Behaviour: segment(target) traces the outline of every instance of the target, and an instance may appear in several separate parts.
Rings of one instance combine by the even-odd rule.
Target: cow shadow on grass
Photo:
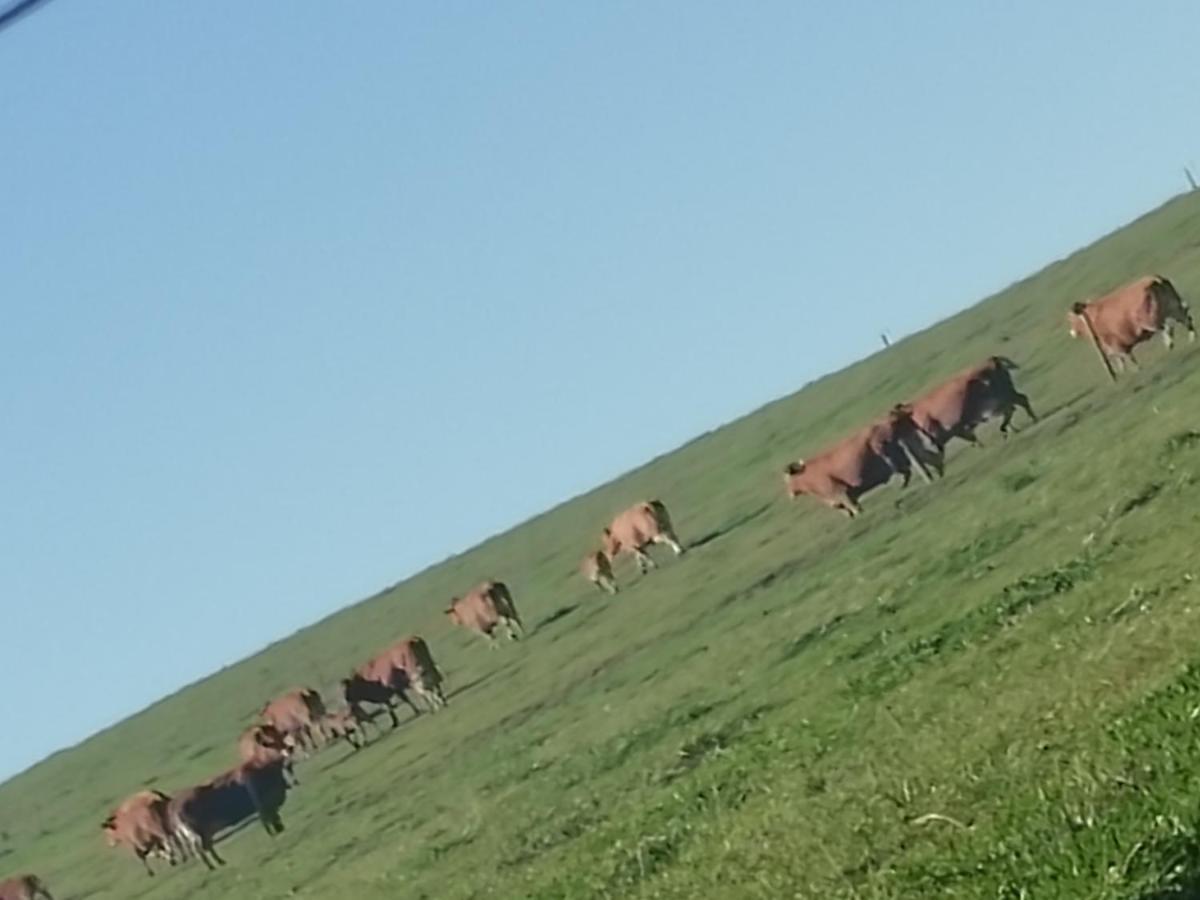
[[[768,502],[723,524],[717,528],[701,536],[687,545],[687,549],[697,549],[721,538],[759,517],[769,509],[772,504]]]
[[[568,616],[579,608],[580,603],[564,605],[551,613],[537,624],[531,634],[531,636],[539,633],[544,629],[549,626]]]

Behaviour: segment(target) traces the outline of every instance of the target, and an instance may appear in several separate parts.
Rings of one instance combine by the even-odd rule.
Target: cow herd
[[[239,764],[206,781],[171,793],[140,789],[119,804],[100,825],[110,846],[128,848],[152,876],[151,857],[176,864],[195,857],[211,868],[224,863],[213,843],[219,833],[255,816],[271,836],[284,830],[280,812],[288,791],[297,785],[292,759],[344,738],[356,751],[364,745],[378,715],[387,714],[393,727],[399,726],[398,704],[405,703],[415,716],[447,707],[444,679],[426,642],[419,635],[402,638],[355,669],[340,683],[342,704],[330,711],[318,691],[302,687],[271,700],[260,709],[257,722],[241,734],[236,745]],[[783,473],[788,497],[806,495],[853,518],[861,514],[860,497],[898,475],[907,486],[914,471],[927,482],[944,474],[946,445],[955,438],[977,445],[976,429],[986,421],[999,417],[999,431],[1007,435],[1016,409],[1037,421],[1029,398],[1015,387],[1011,373],[1018,366],[1006,357],[992,356],[907,402],[896,404],[885,414],[827,449],[787,465]],[[1112,361],[1122,370],[1135,363],[1132,348],[1158,334],[1172,347],[1172,322],[1186,326],[1193,341],[1196,332],[1187,306],[1167,278],[1147,276],[1091,302],[1075,304],[1068,315],[1071,336],[1089,337],[1110,376],[1115,378]],[[613,563],[624,553],[632,556],[643,575],[657,565],[647,551],[654,544],[666,545],[678,556],[685,552],[662,501],[640,502],[616,516],[601,535],[601,546],[585,557],[579,570],[599,591],[618,592]],[[493,649],[500,628],[514,641],[524,636],[524,627],[509,588],[501,581],[487,581],[451,601],[444,613],[452,624],[480,634]],[[0,900],[53,900],[44,883],[32,874],[0,881]]]

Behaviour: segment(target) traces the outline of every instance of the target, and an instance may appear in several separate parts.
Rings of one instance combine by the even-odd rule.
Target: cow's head
[[[117,845],[118,841],[117,834],[117,824],[115,815],[110,815],[102,822],[100,827],[104,832],[106,841],[109,847],[113,847]]]
[[[784,470],[784,475],[785,485],[789,498],[793,499],[800,493],[795,483],[795,478],[804,473],[806,466],[805,460],[801,459],[792,462],[787,465]]]
[[[255,728],[253,734],[255,743],[261,748],[285,756],[289,756],[295,751],[295,740],[292,735],[285,733],[273,725],[260,725]]]

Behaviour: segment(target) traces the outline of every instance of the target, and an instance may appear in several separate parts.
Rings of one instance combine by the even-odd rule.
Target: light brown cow
[[[496,647],[494,632],[500,624],[504,626],[510,640],[516,640],[524,630],[510,591],[505,583],[489,580],[479,585],[462,597],[452,598],[450,605],[445,611],[451,622],[476,632],[485,638],[492,648]]]
[[[602,549],[591,553],[584,558],[580,567],[580,571],[587,580],[592,583],[600,590],[613,594],[617,593],[619,588],[615,580],[611,562]]]
[[[283,774],[283,759],[263,763],[244,763],[203,784],[177,792],[168,803],[168,820],[172,831],[189,851],[200,857],[208,868],[225,864],[214,848],[213,839],[218,832],[256,815],[269,835],[275,836],[285,829],[278,813],[286,800],[287,784]]]
[[[862,512],[858,499],[869,490],[887,483],[896,474],[901,475],[904,487],[908,484],[914,467],[929,481],[928,465],[940,468],[940,459],[921,444],[911,417],[905,409],[893,409],[886,418],[867,427],[811,458],[790,463],[784,470],[786,490],[791,499],[805,493],[854,518]]]
[[[325,706],[318,692],[310,688],[299,688],[288,692],[265,704],[259,714],[263,723],[271,725],[293,738],[297,747],[309,754],[319,746],[320,724],[326,713]]]
[[[930,440],[940,453],[951,439],[958,437],[977,446],[979,442],[974,429],[995,415],[1002,416],[1000,431],[1007,436],[1015,409],[1019,407],[1036,423],[1037,419],[1027,396],[1016,389],[1009,372],[1018,368],[1014,362],[1002,356],[992,356],[983,362],[965,369],[910,403],[901,405],[896,409],[907,410],[918,429]]]
[[[168,807],[171,797],[157,790],[144,790],[136,793],[125,800],[101,823],[109,847],[126,846],[144,865],[148,875],[155,875],[148,858],[153,855],[165,859],[173,866],[177,861],[177,852],[168,818]]]
[[[1132,352],[1134,347],[1160,333],[1168,350],[1173,346],[1172,321],[1187,326],[1190,342],[1196,339],[1195,327],[1187,305],[1168,279],[1157,275],[1143,277],[1088,303],[1076,303],[1067,315],[1071,337],[1090,336],[1088,324],[1102,353],[1108,358],[1115,361],[1119,369],[1124,370],[1127,364],[1138,366]]]
[[[296,745],[294,737],[269,724],[259,724],[249,727],[238,739],[238,752],[240,761],[244,763],[265,763],[278,759],[283,760],[283,769],[291,785],[296,787],[299,783],[294,771],[293,756]]]
[[[620,552],[628,552],[633,555],[641,572],[645,573],[658,566],[645,551],[652,544],[666,544],[679,556],[686,552],[677,537],[668,512],[664,504],[657,499],[636,504],[618,515],[602,533],[602,551],[612,564]]]
[[[37,876],[30,874],[25,874],[0,881],[0,900],[55,900],[43,883]]]

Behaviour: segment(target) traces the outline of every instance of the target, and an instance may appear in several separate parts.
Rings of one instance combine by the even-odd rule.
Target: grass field
[[[1142,371],[1110,386],[1088,345],[1068,340],[1063,314],[1070,302],[1155,270],[1200,304],[1200,194],[1181,198],[972,308],[266,649],[0,786],[0,871],[38,871],[59,898],[581,898],[1200,897],[1200,401],[1200,348],[1145,346]],[[211,874],[196,862],[149,879],[132,859],[105,848],[97,825],[116,800],[146,783],[170,792],[233,764],[235,736],[267,697],[299,683],[331,690],[347,669],[395,637],[424,634],[450,680],[450,709],[406,723],[356,755],[342,744],[297,767],[302,782],[282,811],[288,831],[272,840],[255,823],[221,845],[229,866]],[[808,500],[786,501],[780,469],[932,383],[993,352],[1019,362],[1015,378],[1043,418],[1005,442],[985,427],[982,450],[955,445],[944,481],[870,493],[854,523]],[[663,498],[690,553],[641,579],[627,559],[617,569],[623,592],[602,597],[576,575],[576,565],[607,519],[632,500]],[[491,653],[479,638],[452,629],[440,612],[449,596],[489,575],[510,583],[530,635]]]

